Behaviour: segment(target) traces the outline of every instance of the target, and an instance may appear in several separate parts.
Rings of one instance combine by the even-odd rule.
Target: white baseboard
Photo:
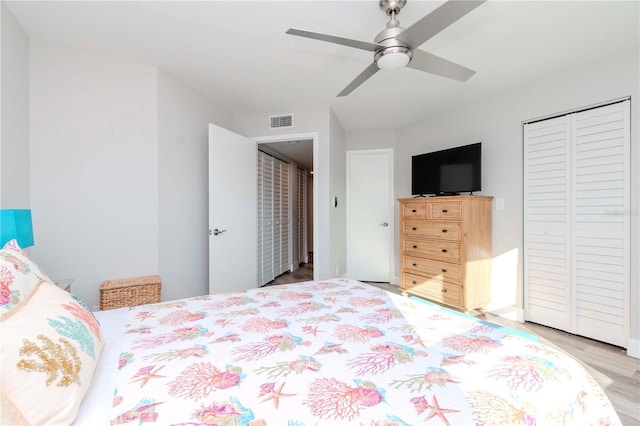
[[[636,358],[640,358],[640,339],[636,339],[630,338],[628,339],[627,354],[627,355]]]
[[[495,310],[490,310],[489,312],[494,315],[513,321],[521,323],[525,323],[524,316],[524,309],[513,306],[509,306],[511,307],[506,307]]]
[[[398,276],[394,276],[391,278],[392,282],[391,280],[390,284],[398,286],[400,282],[399,278]]]

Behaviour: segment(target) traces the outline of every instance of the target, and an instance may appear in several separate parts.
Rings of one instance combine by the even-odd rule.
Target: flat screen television
[[[412,156],[412,195],[416,196],[425,195],[457,195],[461,193],[471,193],[475,191],[481,191],[481,142],[473,144]]]

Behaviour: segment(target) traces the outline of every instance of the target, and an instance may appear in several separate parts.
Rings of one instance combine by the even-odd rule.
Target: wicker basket
[[[157,274],[152,276],[137,277],[114,280],[108,280],[103,282],[100,287],[100,310],[106,310],[124,307],[128,307],[152,303],[157,303],[161,301],[161,279]]]

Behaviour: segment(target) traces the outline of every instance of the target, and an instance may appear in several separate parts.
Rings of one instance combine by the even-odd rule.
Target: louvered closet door
[[[570,120],[566,116],[525,125],[524,167],[525,171],[524,182],[524,240],[525,260],[524,265],[525,295],[525,312],[527,320],[565,330],[571,329],[571,307],[570,236],[570,148],[567,142],[570,131]]]
[[[264,220],[263,199],[264,195],[263,186],[263,158],[264,154],[260,151],[258,151],[257,160],[257,254],[256,252],[257,260],[257,282],[259,286],[265,283],[264,279],[263,264],[263,238]]]
[[[281,241],[280,249],[281,267],[281,272],[285,272],[291,269],[290,252],[290,209],[290,164],[281,161],[281,225],[280,227],[281,233],[280,237]]]
[[[296,258],[298,263],[303,263],[305,260],[305,235],[306,223],[305,219],[306,215],[306,172],[302,169],[298,168],[297,171],[297,186],[296,184],[297,200],[297,254]]]
[[[281,161],[274,158],[273,161],[273,216],[274,220],[273,233],[273,270],[276,277],[282,273],[281,244],[281,201],[282,197],[281,184]]]
[[[524,228],[525,315],[528,320],[613,344],[626,347],[629,331],[630,225],[630,101],[626,101],[571,114],[561,117],[525,125],[524,130],[525,147]]]
[[[263,154],[263,243],[262,260],[263,258],[263,284],[269,282],[275,278],[273,263],[273,234],[274,220],[273,197],[273,157]]]
[[[629,102],[627,101],[572,115],[574,172],[573,199],[573,236],[575,303],[575,333],[621,346],[626,346],[627,342],[629,270],[629,245],[630,231],[629,216],[630,206],[629,195],[630,119]]]

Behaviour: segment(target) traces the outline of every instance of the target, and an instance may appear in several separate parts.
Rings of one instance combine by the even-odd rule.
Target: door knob
[[[385,227],[388,227],[388,222],[383,222],[378,225]]]
[[[220,234],[224,232],[226,232],[226,230],[218,230],[217,228],[212,231],[212,232],[214,236],[218,236]]]

